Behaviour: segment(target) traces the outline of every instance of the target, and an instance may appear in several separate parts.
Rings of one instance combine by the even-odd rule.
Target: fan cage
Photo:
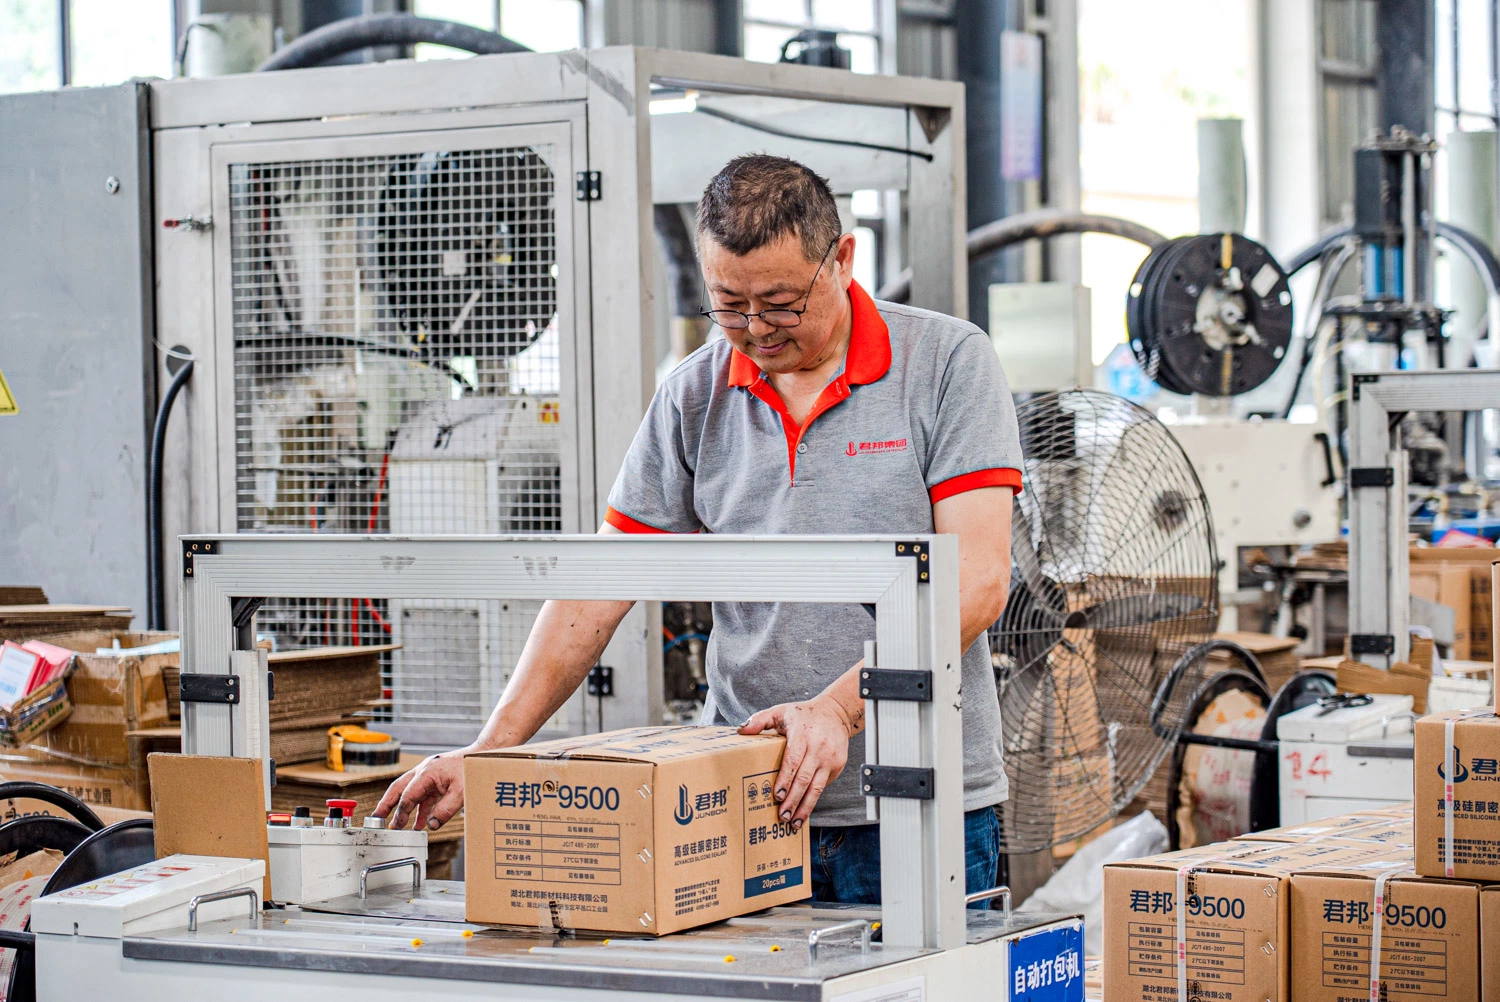
[[[562,527],[557,195],[550,145],[534,145],[234,164],[228,168],[235,441],[234,500],[238,530],[250,532],[378,533],[391,532],[558,533]],[[388,707],[376,714],[465,742],[488,715],[503,675],[521,655],[538,603],[433,603],[391,600],[270,598],[259,612],[255,628],[281,649],[401,642],[404,650],[383,656]]]
[[[1153,714],[1153,702],[1175,664],[1217,629],[1219,564],[1208,502],[1191,463],[1168,429],[1147,411],[1122,398],[1092,390],[1071,390],[1030,399],[1016,408],[1024,460],[1023,489],[1013,503],[1011,592],[1005,611],[990,635],[1001,698],[1005,766],[1010,784],[1005,833],[1009,852],[1039,851],[1083,837],[1113,817],[1142,793],[1175,741],[1184,711],[1202,676],[1204,659],[1189,659],[1168,698]],[[1146,799],[1165,801],[1164,789]]]

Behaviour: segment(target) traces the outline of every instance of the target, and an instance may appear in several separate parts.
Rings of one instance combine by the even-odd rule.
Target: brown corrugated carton
[[[32,781],[54,786],[71,794],[92,807],[104,806],[148,811],[150,807],[149,777],[143,761],[140,765],[106,765],[84,764],[54,759],[43,759],[19,755],[0,755],[0,780]]]
[[[1454,612],[1454,642],[1452,646],[1452,657],[1463,660],[1468,659],[1472,653],[1470,632],[1472,617],[1471,571],[1468,567],[1445,563],[1436,564],[1412,562],[1409,569],[1409,589],[1411,594],[1448,607]],[[1430,662],[1424,663],[1413,657],[1412,661],[1430,669]]]
[[[1464,718],[1473,711],[1447,711],[1422,718],[1416,723],[1414,743],[1416,858],[1416,871],[1426,876],[1445,877],[1445,723],[1455,718],[1453,741],[1454,756],[1453,797],[1453,875],[1457,879],[1500,880],[1500,718],[1485,710],[1483,715]]]
[[[1176,930],[1179,869],[1194,866],[1185,877],[1186,997],[1229,1002],[1293,1002],[1288,989],[1288,957],[1291,947],[1288,925],[1287,890],[1291,874],[1323,862],[1356,861],[1376,854],[1374,848],[1330,841],[1326,843],[1222,843],[1109,865],[1104,868],[1104,1002],[1139,1002],[1143,999],[1178,999]]]
[[[78,653],[75,668],[65,684],[74,709],[67,719],[41,736],[34,744],[61,759],[113,766],[145,764],[133,761],[128,732],[164,726],[168,721],[163,668],[179,663],[178,653],[138,655],[127,653],[130,648],[148,646],[178,636],[172,632],[134,633],[103,631],[87,631],[40,638]],[[97,655],[96,649],[111,647],[117,640],[127,652],[119,655]]]
[[[1500,885],[1491,884],[1482,887],[1480,895],[1481,968],[1480,975],[1483,1002],[1500,1002]]]
[[[1302,824],[1271,829],[1237,836],[1234,841],[1300,843],[1343,839],[1358,843],[1414,845],[1413,825],[1410,818],[1370,811],[1329,817]]]
[[[1326,860],[1295,873],[1291,879],[1292,979],[1298,1002],[1339,1002],[1372,998],[1373,916],[1382,916],[1378,996],[1384,1002],[1422,1002],[1428,998],[1478,999],[1480,995],[1480,886],[1475,882],[1421,878],[1409,873],[1388,877],[1378,911],[1375,898],[1377,875],[1412,867],[1410,850],[1396,849],[1355,861]]]
[[[465,836],[466,918],[473,922],[651,934],[670,933],[808,897],[811,877],[807,829],[797,832],[778,820],[772,789],[786,742],[779,736],[740,736],[733,728],[688,726],[627,730],[554,741],[468,756],[465,760],[466,817]]]

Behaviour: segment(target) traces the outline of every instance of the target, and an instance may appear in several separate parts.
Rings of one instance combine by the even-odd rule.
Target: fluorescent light
[[[696,111],[698,94],[696,90],[688,90],[680,97],[655,99],[649,102],[649,114],[654,115],[690,113]]]

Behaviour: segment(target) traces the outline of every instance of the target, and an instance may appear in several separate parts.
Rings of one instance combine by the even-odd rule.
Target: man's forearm
[[[529,740],[582,683],[633,603],[596,601],[549,601],[544,603],[507,687],[474,744],[474,748],[487,749],[515,746]]]

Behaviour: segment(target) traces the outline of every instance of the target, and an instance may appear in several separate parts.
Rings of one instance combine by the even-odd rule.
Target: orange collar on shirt
[[[857,282],[851,281],[848,292],[852,315],[851,334],[843,374],[837,379],[846,385],[860,385],[876,382],[889,371],[892,357],[888,327],[880,315],[874,301]],[[729,366],[728,385],[732,387],[748,387],[762,375],[762,370],[746,355],[734,349]]]

